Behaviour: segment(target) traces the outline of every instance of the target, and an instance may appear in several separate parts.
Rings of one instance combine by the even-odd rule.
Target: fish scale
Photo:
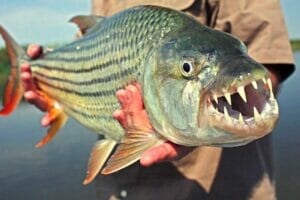
[[[95,131],[118,140],[122,137],[124,131],[117,121],[112,116],[113,111],[120,107],[115,95],[116,91],[125,87],[128,83],[140,80],[144,67],[142,62],[145,58],[148,51],[154,45],[154,41],[158,41],[167,27],[170,31],[177,27],[175,25],[176,16],[172,13],[161,10],[154,9],[136,8],[108,18],[106,18],[94,27],[92,31],[77,41],[46,54],[42,59],[30,62],[33,74],[40,89],[56,100],[61,104],[68,115],[72,116],[81,123]]]

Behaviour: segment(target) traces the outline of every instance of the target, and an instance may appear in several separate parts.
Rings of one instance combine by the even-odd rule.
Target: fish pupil
[[[185,63],[184,62],[183,67],[184,72],[189,73],[191,70],[191,65],[189,63]]]

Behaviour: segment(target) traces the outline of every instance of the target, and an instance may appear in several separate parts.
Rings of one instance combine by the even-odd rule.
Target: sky
[[[18,43],[23,44],[33,43],[40,44],[52,44],[63,43],[71,41],[77,29],[75,25],[68,23],[68,20],[73,16],[80,14],[89,14],[91,10],[91,0],[15,0],[0,0],[0,24],[15,38]],[[281,0],[281,3],[285,17],[289,33],[289,37],[294,39],[296,38],[300,39],[300,0]],[[3,41],[0,38],[0,46],[4,45]]]

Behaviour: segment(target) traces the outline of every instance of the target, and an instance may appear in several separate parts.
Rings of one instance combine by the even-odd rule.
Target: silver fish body
[[[272,85],[266,69],[248,56],[246,47],[240,40],[228,34],[204,26],[188,15],[171,9],[152,6],[141,6],[126,10],[107,18],[98,18],[94,16],[84,20],[83,27],[93,21],[100,21],[89,29],[83,37],[69,44],[54,50],[38,60],[30,61],[32,72],[39,90],[53,100],[53,109],[60,110],[62,116],[54,132],[62,126],[65,121],[65,114],[74,118],[85,126],[98,133],[104,135],[106,139],[96,144],[90,160],[88,176],[85,183],[90,182],[101,169],[116,143],[121,143],[115,154],[111,157],[103,173],[111,173],[125,167],[139,159],[142,152],[167,140],[184,146],[199,146],[203,145],[220,146],[236,146],[245,144],[263,136],[270,132],[274,127],[279,115],[277,102],[272,91]],[[121,108],[116,96],[116,92],[132,82],[140,82],[146,111],[155,130],[155,134],[143,133],[138,131],[128,134],[113,117],[113,111]],[[22,51],[5,31],[1,29],[1,33],[8,45],[11,58],[15,63],[12,67],[12,79],[11,83],[13,90],[8,89],[2,113],[8,113],[13,110],[20,95],[16,98],[10,98],[22,93],[22,88],[19,83],[18,75],[15,71],[22,60],[27,59]],[[51,130],[49,134],[53,137]]]

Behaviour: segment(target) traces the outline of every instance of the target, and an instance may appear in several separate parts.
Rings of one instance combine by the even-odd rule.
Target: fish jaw
[[[214,94],[207,96],[206,101],[206,105],[207,115],[205,116],[207,119],[207,126],[211,128],[213,132],[226,132],[231,133],[232,141],[227,139],[228,143],[239,145],[239,141],[243,144],[264,136],[272,131],[279,117],[279,110],[277,101],[274,96],[270,79],[262,78],[264,79],[253,81],[245,86],[240,86],[230,92],[220,93],[218,95]],[[260,89],[271,95],[267,96],[264,96],[260,93],[255,91]],[[258,101],[257,101],[248,95],[255,92]],[[234,105],[236,103],[240,104],[240,106]],[[246,110],[241,110],[246,106]],[[257,84],[257,90],[255,88]]]
[[[279,111],[278,104],[273,92],[272,83],[267,71],[264,67],[247,56],[237,58],[227,66],[226,65],[221,68],[215,81],[209,87],[204,95],[203,100],[200,107],[205,109],[205,113],[199,111],[199,127],[204,126],[205,132],[206,134],[219,135],[220,139],[214,137],[215,143],[209,143],[214,140],[207,135],[208,138],[207,143],[213,145],[223,144],[220,146],[239,146],[264,136],[272,131],[279,117]],[[200,123],[202,118],[206,118],[206,124]]]

